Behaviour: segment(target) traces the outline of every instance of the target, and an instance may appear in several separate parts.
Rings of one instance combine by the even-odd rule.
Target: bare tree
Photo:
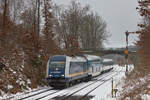
[[[83,18],[83,23],[85,24],[81,24],[82,26],[81,25],[81,30],[79,30],[83,33],[81,33],[81,37],[82,45],[84,49],[92,49],[94,50],[99,49],[103,47],[103,41],[107,38],[108,34],[107,36],[106,26],[106,22],[99,16],[98,16],[97,12],[95,15],[92,11],[91,13],[87,15]]]
[[[40,0],[37,0],[38,10],[38,30],[37,28],[38,32],[37,30],[38,38],[40,34],[40,8],[41,4]]]
[[[80,3],[73,1],[67,9],[63,9],[60,11],[57,10],[56,15],[59,14],[58,20],[56,24],[56,33],[58,33],[62,38],[65,45],[65,49],[71,49],[72,52],[75,48],[90,49],[97,49],[102,48],[103,40],[105,40],[107,38],[106,23],[101,17],[94,13],[90,11],[89,6],[87,5],[83,7],[82,7]],[[69,40],[73,40],[75,41],[71,41]],[[74,43],[74,42],[76,41],[76,43]]]
[[[67,8],[69,9],[61,9],[63,10],[56,13],[59,13],[58,18],[57,25],[56,23],[57,28],[56,26],[57,29],[55,29],[56,31],[62,39],[62,40],[65,45],[64,44],[65,49],[71,51],[72,53],[78,51],[77,49],[81,48],[80,47],[79,43],[80,37],[80,25],[82,24],[81,19],[82,21],[82,16],[85,16],[87,13],[89,8],[88,6],[82,7],[81,4],[74,1],[73,1],[69,7]]]
[[[24,1],[22,0],[9,0],[9,8],[11,11],[10,12],[10,16],[13,22],[18,23],[19,23],[19,19],[20,21],[19,17],[21,12],[24,11],[24,7],[25,9],[24,5]]]
[[[3,30],[5,34],[6,22],[8,15],[7,16],[8,10],[8,1],[7,0],[3,0],[2,2],[3,6],[2,4],[3,8],[2,7],[3,11]]]

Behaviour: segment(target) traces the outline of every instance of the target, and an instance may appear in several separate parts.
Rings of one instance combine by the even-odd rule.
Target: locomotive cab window
[[[64,68],[65,67],[65,63],[63,62],[51,62],[49,67],[52,68],[57,68],[55,67],[60,68]]]

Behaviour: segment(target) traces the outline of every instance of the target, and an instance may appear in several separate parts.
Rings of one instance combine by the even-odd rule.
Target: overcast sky
[[[82,5],[86,5],[86,4],[90,5],[91,9],[92,10],[97,12],[107,23],[107,29],[111,35],[112,36],[108,38],[108,41],[105,41],[104,45],[106,46],[104,47],[124,47],[125,45],[125,31],[136,31],[137,29],[137,25],[139,22],[139,16],[136,10],[137,5],[137,0],[78,0]],[[64,4],[62,5],[67,6],[73,0],[52,0],[57,4]],[[130,35],[129,38],[129,44],[132,45],[137,39],[135,35]]]

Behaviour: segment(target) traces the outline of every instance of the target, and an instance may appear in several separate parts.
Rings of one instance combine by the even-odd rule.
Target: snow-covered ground
[[[82,96],[86,94],[86,93],[90,93],[87,95],[93,96],[92,100],[118,100],[120,96],[121,91],[123,90],[122,86],[124,86],[124,82],[126,77],[125,74],[126,68],[121,66],[115,65],[113,70],[109,72],[104,74],[97,77],[93,80],[88,82],[81,83],[79,84],[66,89],[60,90],[54,90],[50,87],[45,87],[39,90],[33,91],[30,92],[25,94],[21,93],[21,94],[19,93],[15,95],[14,94],[15,98],[10,99],[13,100],[15,100],[20,99],[29,96],[31,97],[24,99],[27,100],[33,100],[37,99],[46,100],[54,98],[54,97],[63,96],[65,95],[66,96],[73,94],[72,96]],[[114,89],[118,89],[118,91],[116,95],[116,98],[115,95],[112,99],[112,75],[113,77],[113,81]],[[150,98],[150,95],[143,95],[144,100],[149,100],[144,98]],[[130,72],[133,68],[133,65],[129,65],[129,70]],[[5,97],[0,97],[0,99],[6,99],[6,95]],[[38,94],[37,95],[33,96],[34,94]],[[93,90],[93,91],[90,90],[94,89]]]
[[[123,90],[122,89],[122,86],[124,82],[125,77],[125,73],[126,69],[125,67],[121,67],[116,65],[115,67],[117,68],[115,70],[118,72],[116,76],[113,77],[113,84],[114,88],[113,86],[114,89],[118,89],[118,93],[117,91],[116,96],[115,98],[115,94],[113,98],[112,97],[112,79],[108,81],[100,87],[91,93],[90,95],[95,95],[95,97],[91,100],[117,100],[119,96],[119,91]]]
[[[0,100],[5,100],[5,99],[9,100],[9,98],[11,98],[16,97],[12,100],[17,100],[17,98],[21,98],[25,95],[31,94],[30,95],[34,92],[34,93],[46,90],[48,87],[44,86],[46,87],[39,87],[35,89],[31,89],[31,87],[29,90],[25,90],[25,91],[20,93],[19,91],[17,94],[2,94],[2,96],[0,96]]]

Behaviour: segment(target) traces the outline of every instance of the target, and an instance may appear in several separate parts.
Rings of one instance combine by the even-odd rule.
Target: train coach
[[[46,77],[48,82],[50,86],[54,87],[58,87],[63,86],[68,87],[75,83],[77,83],[81,81],[85,81],[89,79],[90,79],[91,76],[90,76],[86,58],[78,56],[73,56],[75,57],[63,55],[57,55],[50,57],[50,58],[47,65],[47,73]]]
[[[107,72],[113,69],[113,67],[114,61],[111,59],[103,59],[102,62],[102,73]]]
[[[102,59],[98,56],[92,55],[88,55],[86,54],[85,56],[87,60],[88,64],[89,72],[93,78],[94,77],[95,77],[101,74],[102,70],[102,65],[103,67],[102,63]]]

